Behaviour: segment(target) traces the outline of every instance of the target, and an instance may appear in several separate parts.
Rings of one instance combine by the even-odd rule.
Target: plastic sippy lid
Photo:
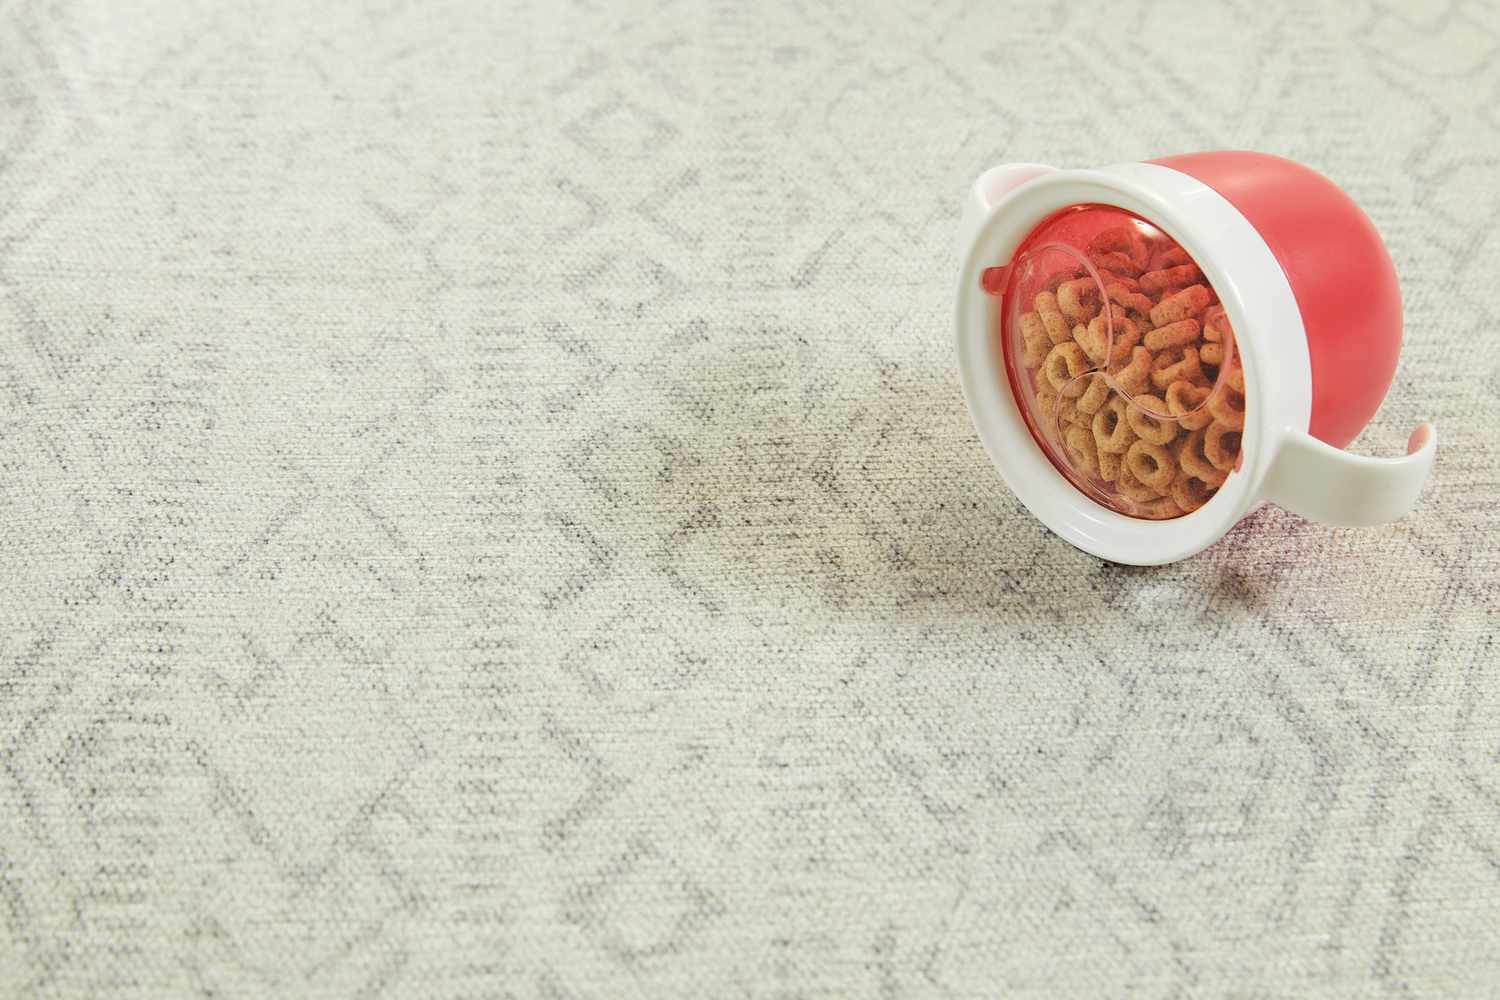
[[[1094,501],[1128,516],[1162,520],[1183,515],[1205,504],[1238,466],[1245,409],[1243,374],[1234,350],[1234,335],[1216,294],[1197,265],[1178,244],[1150,222],[1116,207],[1080,204],[1054,214],[1029,233],[1009,265],[987,269],[980,278],[985,291],[998,299],[1001,345],[1012,390],[1035,440],[1058,470]]]

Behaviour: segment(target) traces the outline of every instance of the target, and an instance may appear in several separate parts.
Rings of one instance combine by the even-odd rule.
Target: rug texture
[[[641,2],[17,2],[0,16],[0,996],[824,997],[1495,995],[1500,989],[1500,447],[1500,10],[1492,3],[1023,3]],[[1412,517],[1384,528],[1334,531],[1267,507],[1197,558],[1158,570],[1110,566],[1070,548],[1033,521],[997,478],[963,410],[952,344],[956,215],[970,179],[1007,159],[1083,167],[1214,147],[1259,149],[1305,161],[1346,187],[1383,232],[1403,282],[1407,339],[1390,397],[1353,449],[1397,455],[1420,418],[1442,435],[1435,475]]]

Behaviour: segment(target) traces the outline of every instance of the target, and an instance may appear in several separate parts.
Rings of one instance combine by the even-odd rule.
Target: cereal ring
[[[1134,277],[1140,273],[1139,269],[1135,267],[1130,257],[1123,253],[1115,251],[1110,251],[1099,253],[1090,253],[1090,260],[1099,271],[1108,271],[1118,275],[1124,275]]]
[[[1104,230],[1095,235],[1088,243],[1089,251],[1095,253],[1116,252],[1125,257],[1137,275],[1151,258],[1151,247],[1143,233],[1132,224]]]
[[[1165,402],[1155,397],[1147,395],[1138,395],[1133,397],[1132,404],[1127,411],[1126,418],[1135,434],[1148,443],[1163,445],[1170,443],[1177,435],[1179,427],[1171,417],[1170,412]]]
[[[1151,255],[1145,268],[1146,272],[1163,270],[1192,263],[1191,259],[1184,250],[1170,241],[1164,240],[1154,243]]]
[[[1163,352],[1154,358],[1151,379],[1156,388],[1164,390],[1176,381],[1186,381],[1191,384],[1207,387],[1208,383],[1200,363],[1198,351],[1193,347],[1188,346]]]
[[[1229,369],[1225,374],[1226,384],[1243,395],[1245,388],[1244,375],[1242,367],[1235,365]]]
[[[1241,432],[1239,428],[1228,427],[1222,424],[1214,423],[1207,429],[1203,447],[1204,453],[1210,463],[1217,469],[1225,473],[1232,471],[1239,457],[1241,445]]]
[[[1245,402],[1242,373],[1238,380],[1238,389],[1236,385],[1235,370],[1224,372],[1219,384],[1208,399],[1207,408],[1213,416],[1215,422],[1236,431],[1243,428],[1245,420]]]
[[[1045,358],[1042,369],[1054,389],[1061,393],[1065,392],[1070,396],[1075,396],[1081,393],[1084,387],[1080,384],[1069,386],[1068,383],[1093,367],[1087,356],[1078,344],[1070,340],[1055,345]]]
[[[1182,515],[1185,511],[1170,496],[1165,496],[1136,504],[1132,513],[1136,516],[1147,519],[1160,520],[1171,519]]]
[[[1067,428],[1064,434],[1064,447],[1074,468],[1091,476],[1097,476],[1100,470],[1094,438],[1087,428],[1079,425],[1074,425]]]
[[[1200,358],[1203,363],[1214,366],[1222,365],[1225,355],[1225,345],[1221,342],[1214,342],[1210,341],[1201,345],[1199,349]]]
[[[1162,494],[1166,493],[1179,469],[1171,454],[1165,447],[1145,440],[1137,440],[1128,450],[1125,456],[1125,464],[1140,483]]]
[[[1203,318],[1204,332],[1204,339],[1211,342],[1221,342],[1227,339],[1232,339],[1232,331],[1227,316],[1222,306],[1215,306],[1206,311]],[[1230,338],[1225,337],[1226,332],[1230,334]]]
[[[1115,481],[1118,477],[1123,459],[1121,454],[1099,450],[1097,454],[1097,458],[1099,465],[1099,477],[1103,480],[1111,482]]]
[[[1125,415],[1129,406],[1120,396],[1113,396],[1101,410],[1094,415],[1091,427],[1098,448],[1101,453],[1123,454],[1137,438]]]
[[[1206,442],[1206,428],[1200,428],[1191,432],[1178,453],[1178,462],[1183,471],[1207,482],[1212,481],[1215,476],[1223,475],[1208,458],[1204,451]]]
[[[1058,286],[1056,297],[1058,306],[1064,315],[1076,322],[1089,322],[1099,305],[1099,288],[1092,278],[1086,276],[1064,282]]]
[[[1210,393],[1209,389],[1184,380],[1180,380],[1170,384],[1166,390],[1165,399],[1169,411],[1185,429],[1194,430],[1206,426],[1212,422],[1212,416],[1203,405],[1206,401]]]
[[[1152,299],[1127,287],[1124,283],[1116,281],[1106,285],[1106,291],[1112,301],[1121,306],[1143,315],[1148,314],[1153,305]]]
[[[1076,279],[1085,273],[1081,268],[1076,266],[1062,269],[1049,276],[1043,285],[1043,291],[1055,293],[1058,287],[1064,282]]]
[[[1180,471],[1170,487],[1169,496],[1184,512],[1191,512],[1203,506],[1217,492],[1217,485],[1213,485],[1193,475]]]
[[[1188,263],[1178,266],[1167,266],[1161,269],[1149,270],[1139,276],[1141,289],[1146,295],[1158,296],[1187,286],[1201,278],[1201,273],[1195,265]]]
[[[1202,312],[1210,304],[1211,294],[1207,287],[1201,284],[1194,284],[1161,299],[1151,311],[1151,317],[1154,324],[1159,328]]]
[[[1034,299],[1034,306],[1037,313],[1041,318],[1052,343],[1057,344],[1069,339],[1071,332],[1071,325],[1060,311],[1056,297],[1051,291],[1044,291],[1037,294]]]
[[[1034,312],[1028,312],[1020,316],[1019,327],[1024,346],[1022,357],[1024,365],[1029,368],[1036,368],[1042,363],[1052,346],[1041,318]]]
[[[1128,364],[1116,364],[1110,367],[1109,372],[1119,386],[1132,396],[1145,390],[1149,383],[1152,360],[1151,354],[1143,347],[1132,347],[1131,358]]]
[[[1151,351],[1161,351],[1176,347],[1181,347],[1194,343],[1199,337],[1200,325],[1196,320],[1189,318],[1174,321],[1165,325],[1159,324],[1145,336],[1145,346]],[[1153,319],[1155,322],[1156,310],[1153,310]]]
[[[1095,364],[1105,363],[1106,350],[1110,363],[1118,363],[1128,358],[1131,350],[1140,341],[1140,335],[1134,324],[1129,321],[1119,307],[1112,305],[1108,307],[1108,318],[1104,309],[1088,323],[1088,327],[1074,326],[1073,337]],[[1107,319],[1113,319],[1113,345],[1107,330]]]
[[[1057,392],[1051,385],[1043,373],[1039,373],[1035,388],[1036,411],[1045,418],[1052,417],[1059,397]]]
[[[1077,410],[1091,420],[1093,414],[1097,413],[1112,396],[1113,391],[1103,377],[1099,375],[1095,375],[1089,380],[1087,389],[1077,398],[1076,404]]]
[[[1122,462],[1115,483],[1116,491],[1129,499],[1139,502],[1147,502],[1158,498],[1161,494],[1142,483],[1136,478],[1130,467],[1129,462]]]

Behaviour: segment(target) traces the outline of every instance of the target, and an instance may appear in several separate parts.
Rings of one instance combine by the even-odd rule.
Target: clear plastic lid
[[[1100,504],[1130,516],[1160,520],[1180,516],[1205,504],[1238,466],[1245,415],[1244,381],[1229,323],[1215,293],[1194,261],[1170,238],[1146,220],[1114,207],[1081,204],[1059,212],[1031,231],[1008,266],[987,269],[980,279],[985,292],[999,299],[999,331],[1008,376],[1031,432],[1051,461],[1073,484]]]

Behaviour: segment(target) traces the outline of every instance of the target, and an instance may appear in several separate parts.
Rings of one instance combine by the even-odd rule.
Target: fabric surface
[[[1495,995],[1500,989],[1500,685],[1496,676],[1500,213],[1500,8],[1486,3],[981,4],[683,3],[21,3],[0,16],[0,996],[616,997]],[[1224,146],[1260,149],[1305,161],[1343,184],[1382,230],[1402,278],[1408,335],[1392,393],[1354,450],[1394,455],[1422,417],[1443,435],[1434,476],[1415,514],[1390,527],[1333,531],[1268,508],[1190,562],[1151,571],[1107,565],[1067,547],[1028,516],[995,475],[962,408],[951,341],[955,220],[970,178],[1007,159],[1084,166]]]

